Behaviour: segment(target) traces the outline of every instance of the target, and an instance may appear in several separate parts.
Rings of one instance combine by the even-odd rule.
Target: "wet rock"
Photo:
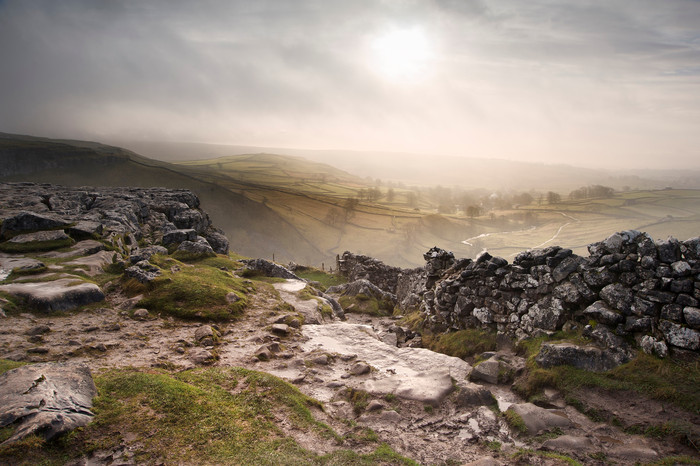
[[[565,416],[556,414],[548,410],[539,407],[531,403],[524,403],[520,404],[512,404],[507,411],[513,411],[521,417],[529,435],[536,435],[542,432],[556,427],[563,428],[567,427],[571,425],[571,421]]]
[[[0,374],[0,428],[12,424],[17,426],[13,435],[2,444],[14,443],[34,433],[47,440],[88,424],[93,416],[91,411],[93,398],[98,394],[89,370],[86,366],[79,366],[54,363],[43,363],[24,366]]]
[[[70,310],[85,305],[103,301],[105,296],[98,286],[89,282],[76,283],[76,279],[61,279],[48,282],[26,283],[16,283],[0,286],[0,290],[23,299],[32,307],[46,312]]]

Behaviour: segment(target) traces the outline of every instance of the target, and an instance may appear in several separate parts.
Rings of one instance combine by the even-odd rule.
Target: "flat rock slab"
[[[567,427],[572,423],[567,417],[556,414],[546,409],[537,406],[531,403],[524,403],[520,404],[513,404],[507,409],[513,411],[521,417],[527,429],[527,433],[531,435],[535,435],[541,432],[557,427]]]
[[[75,259],[67,263],[69,265],[73,265],[86,266],[87,268],[86,275],[93,276],[103,272],[104,267],[112,263],[112,258],[115,252],[102,250],[97,253]]]
[[[380,341],[371,327],[364,325],[344,323],[340,322],[323,325],[302,325],[302,334],[309,339],[301,345],[304,351],[318,350],[343,355],[355,355],[357,360],[368,364],[374,368],[370,380],[365,381],[365,389],[375,393],[394,393],[400,397],[432,403],[438,402],[453,389],[452,377],[459,383],[465,380],[472,367],[461,359],[434,352],[423,348],[398,348]]]
[[[41,257],[62,258],[91,255],[107,249],[104,244],[95,240],[83,240],[72,246],[69,250],[64,252],[52,251],[42,254]]]
[[[420,402],[436,406],[448,395],[454,390],[454,387],[449,372],[440,370],[430,372],[420,373],[412,377],[407,377],[398,375],[376,380],[369,380],[365,382],[366,391],[372,394],[377,395],[392,393],[401,398]]]
[[[8,241],[11,243],[24,244],[51,241],[58,241],[71,239],[63,230],[51,230],[49,231],[36,231],[38,232],[19,234]]]
[[[14,270],[22,272],[29,272],[33,270],[44,269],[45,264],[36,259],[19,256],[10,257],[3,254],[0,258],[0,270],[4,270],[8,273]]]
[[[66,278],[47,282],[14,283],[0,286],[0,290],[21,298],[27,301],[29,305],[43,311],[57,311],[70,310],[85,305],[104,300],[106,296],[97,285],[79,280]]]
[[[15,433],[2,444],[12,443],[32,434],[37,434],[48,440],[56,436],[88,424],[92,417],[92,399],[98,394],[89,369],[83,365],[68,365],[60,363],[44,363],[20,367],[0,374],[0,428],[12,424],[16,426]]]

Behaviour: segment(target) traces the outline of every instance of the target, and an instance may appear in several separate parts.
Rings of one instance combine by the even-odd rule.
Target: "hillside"
[[[214,221],[230,238],[235,238],[236,250],[250,256],[270,257],[275,253],[281,258],[316,263],[322,255],[298,230],[266,206],[224,188],[203,178],[185,167],[181,167],[150,159],[120,148],[84,141],[54,140],[0,133],[0,181],[27,181],[75,186],[91,185],[187,188],[195,192]]]

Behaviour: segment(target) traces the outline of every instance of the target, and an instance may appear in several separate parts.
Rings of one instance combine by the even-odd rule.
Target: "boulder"
[[[41,311],[49,312],[70,310],[85,305],[103,301],[106,297],[96,284],[85,282],[79,279],[66,278],[47,282],[14,283],[0,286],[0,290],[24,299],[28,305]]]
[[[140,261],[134,265],[125,269],[124,273],[127,277],[135,279],[141,283],[147,284],[151,282],[161,275],[160,269],[147,261]]]
[[[23,211],[3,220],[0,230],[0,236],[7,238],[12,234],[24,231],[48,230],[67,227],[70,222],[54,215],[47,214],[29,211]]]
[[[166,245],[171,244],[178,244],[184,241],[195,241],[197,237],[197,231],[194,229],[188,228],[190,229],[177,229],[164,233],[162,240],[162,244]]]
[[[155,245],[142,248],[137,248],[131,251],[131,255],[129,257],[129,261],[133,264],[143,261],[149,261],[152,256],[157,254],[166,255],[168,254],[168,250],[164,247],[159,245]]]
[[[300,280],[300,278],[286,268],[265,259],[254,259],[248,260],[241,261],[246,264],[247,269],[259,272],[266,276],[271,277]]]
[[[541,348],[539,353],[536,358],[536,362],[543,368],[548,368],[561,365],[567,365],[595,372],[601,372],[609,370],[622,364],[629,361],[629,356],[626,352],[600,348],[592,346],[578,346],[571,343],[544,343]]]
[[[500,365],[498,359],[492,358],[475,365],[470,375],[470,379],[473,381],[483,381],[492,384],[497,384],[499,380],[499,373]]]
[[[620,313],[610,309],[605,301],[599,300],[590,305],[583,311],[583,315],[593,319],[600,323],[611,325],[616,325],[624,320],[624,318]]]
[[[5,427],[12,424],[16,426],[13,435],[2,444],[7,444],[15,442],[33,434],[38,435],[47,440],[88,424],[92,418],[92,399],[98,394],[89,369],[83,365],[69,365],[61,363],[43,363],[24,366],[0,374],[0,427]]]
[[[458,407],[467,408],[478,406],[489,406],[495,404],[496,400],[490,390],[480,385],[467,382],[458,383],[458,392],[455,401]]]
[[[564,428],[571,425],[571,421],[564,415],[560,415],[543,408],[537,406],[531,403],[523,403],[519,404],[512,404],[507,411],[512,411],[521,417],[526,428],[528,435],[536,435],[542,432],[555,428]]]
[[[700,332],[666,320],[662,320],[659,324],[659,328],[663,333],[665,338],[668,343],[679,348],[690,350],[696,350],[700,349]]]
[[[185,253],[189,258],[194,257],[203,258],[216,256],[216,254],[207,241],[203,238],[199,237],[194,241],[184,241],[180,243],[175,252],[174,256],[177,257],[178,253]]]
[[[409,379],[401,376],[394,376],[378,380],[369,380],[365,382],[365,389],[370,393],[378,395],[392,393],[401,398],[415,401],[436,406],[448,395],[455,389],[449,372],[444,370],[436,370],[424,373],[419,373]]]

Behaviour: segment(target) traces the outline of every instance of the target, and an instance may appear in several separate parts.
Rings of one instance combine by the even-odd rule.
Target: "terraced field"
[[[365,194],[374,187],[372,180],[362,179],[323,164],[314,163],[301,158],[266,154],[255,154],[181,163],[210,181],[262,204],[276,212],[317,248],[326,265],[332,264],[334,256],[346,250],[370,255],[400,266],[421,266],[423,252],[435,245],[451,250],[459,257],[473,257],[484,249],[494,254],[509,258],[526,249],[558,245],[571,248],[580,254],[586,254],[586,246],[617,231],[635,229],[649,232],[655,239],[670,236],[686,239],[700,234],[700,190],[666,190],[618,192],[611,197],[568,201],[542,205],[535,202],[514,209],[485,211],[482,216],[468,218],[460,212],[452,215],[438,214],[436,202],[425,195],[417,197],[410,189],[392,188],[393,198],[368,199]],[[527,216],[532,220],[527,222],[520,220]]]

